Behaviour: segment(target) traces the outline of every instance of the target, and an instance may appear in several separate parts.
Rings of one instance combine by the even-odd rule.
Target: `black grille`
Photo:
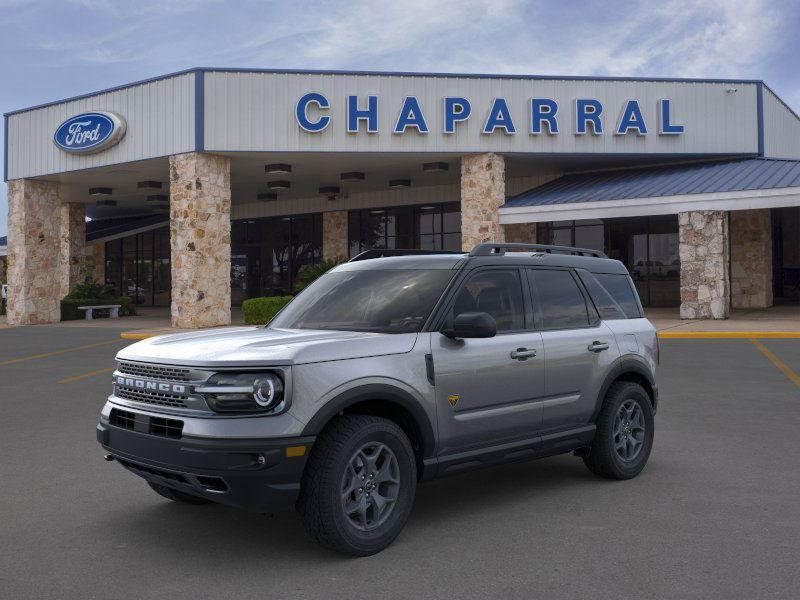
[[[118,367],[118,372],[135,376],[144,377],[168,381],[190,381],[190,369],[177,367],[172,367],[160,365],[153,365],[127,362],[121,361]]]
[[[135,413],[114,408],[110,411],[109,422],[110,424],[125,429],[134,430],[135,426]]]
[[[186,407],[183,396],[159,392],[134,389],[117,386],[115,393],[117,397],[129,400],[158,405],[181,408]]]
[[[168,480],[179,482],[185,484],[189,484],[188,480],[183,475],[136,463],[133,463],[117,457],[117,461],[125,467],[138,474],[143,476],[148,475],[153,475]]]
[[[152,435],[156,435],[164,437],[177,438],[181,437],[183,425],[183,421],[179,420],[154,417],[150,417],[149,431]]]

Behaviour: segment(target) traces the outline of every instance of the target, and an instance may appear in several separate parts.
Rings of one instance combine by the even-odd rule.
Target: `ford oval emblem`
[[[54,135],[53,142],[63,151],[75,154],[88,154],[98,152],[108,148],[119,142],[126,133],[126,124],[124,119],[115,113],[106,111],[97,111],[77,115],[65,121],[59,126]]]

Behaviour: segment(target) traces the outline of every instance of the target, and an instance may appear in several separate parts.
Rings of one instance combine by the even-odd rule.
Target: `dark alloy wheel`
[[[628,381],[618,381],[611,386],[607,393],[596,422],[597,429],[595,437],[587,453],[583,458],[585,464],[594,473],[611,479],[629,479],[639,474],[647,463],[653,445],[654,429],[653,409],[650,398],[646,391],[637,383]]]
[[[345,554],[356,556],[365,556],[377,553],[389,545],[401,531],[411,511],[417,483],[416,457],[407,436],[399,426],[390,420],[376,416],[355,414],[338,416],[324,429],[315,442],[303,475],[297,509],[302,522],[311,537],[321,545]]]

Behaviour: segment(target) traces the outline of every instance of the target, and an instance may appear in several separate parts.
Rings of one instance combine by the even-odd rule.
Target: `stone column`
[[[60,321],[61,280],[59,276],[60,256],[60,209],[59,186],[55,182],[21,179],[8,181],[8,269],[7,278],[9,289],[7,322],[12,325],[20,325],[54,323]]]
[[[60,296],[63,297],[73,290],[77,284],[82,282],[84,278],[85,250],[86,227],[85,220],[86,212],[84,203],[65,203],[60,205],[60,263],[59,268]]]
[[[681,302],[680,315],[682,319],[724,319],[728,317],[730,301],[728,239],[728,216],[726,211],[693,211],[679,214],[679,250],[681,266],[680,279]]]
[[[187,153],[170,156],[170,227],[172,292],[171,319],[173,327],[186,328],[201,328],[231,324],[231,298],[230,275],[231,270],[230,225],[231,196],[230,185],[230,162],[228,158],[211,154]]]
[[[348,238],[348,211],[330,211],[323,213],[323,258],[326,260],[333,260],[339,258],[345,260],[349,257]]]
[[[730,234],[731,238],[731,303],[733,308],[767,308],[773,305],[772,238],[772,225],[770,208],[756,210],[739,210],[731,212]]]
[[[537,240],[536,223],[516,223],[514,224],[508,224],[503,226],[505,241],[509,242],[529,244],[536,244]]]
[[[505,165],[503,156],[493,153],[463,156],[461,162],[461,223],[462,249],[468,251],[478,244],[484,242],[496,242],[501,243],[505,241],[504,232],[499,222],[499,208],[505,201]]]
[[[86,247],[86,260],[90,263],[92,274],[92,279],[96,284],[105,285],[105,243],[99,242]]]

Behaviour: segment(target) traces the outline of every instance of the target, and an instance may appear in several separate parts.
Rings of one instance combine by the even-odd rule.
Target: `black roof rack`
[[[371,249],[360,253],[349,260],[348,262],[354,262],[364,260],[387,257],[423,255],[463,254],[462,252],[441,250],[404,249]]]
[[[470,257],[478,256],[503,255],[507,249],[518,249],[531,250],[546,253],[556,253],[603,258],[608,258],[602,251],[590,249],[565,246],[517,243],[483,243],[475,246],[469,254]]]

